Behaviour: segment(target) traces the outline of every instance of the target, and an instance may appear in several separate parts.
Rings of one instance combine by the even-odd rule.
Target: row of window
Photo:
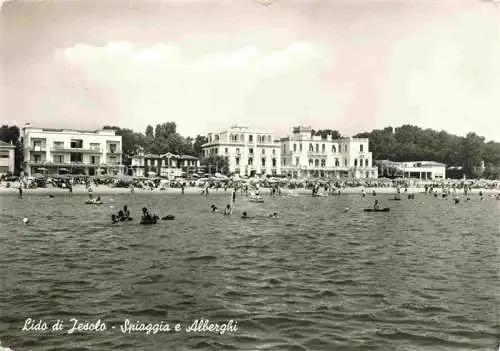
[[[31,146],[34,147],[46,147],[46,143],[45,139],[32,139],[32,143]],[[70,144],[70,148],[83,148],[83,140],[71,140]],[[109,147],[110,152],[116,152],[118,147],[118,143],[108,143]],[[54,141],[53,143],[53,147],[56,148],[64,148],[64,141]],[[89,148],[93,150],[99,150],[100,148],[100,143],[90,143],[90,147]]]
[[[314,152],[314,151],[318,153],[320,152],[320,144],[316,143],[315,148],[312,142],[309,145],[309,152]],[[338,152],[342,152],[342,147],[344,150],[344,152],[347,152],[348,146],[347,148],[347,144],[343,145],[339,145],[339,149]],[[321,152],[324,153],[326,152],[326,145],[322,143],[321,148]],[[336,145],[332,145],[331,151],[336,154],[337,150]],[[364,146],[362,143],[359,148],[359,152],[364,152]],[[297,152],[297,145],[295,142],[293,145],[293,152]],[[299,144],[299,151],[302,152],[302,144]],[[286,145],[283,145],[283,152],[286,152]]]
[[[217,147],[206,150],[203,150],[203,155],[214,154],[218,154],[218,149]],[[241,154],[240,149],[241,148],[236,148],[235,154],[237,155]],[[254,154],[254,149],[252,148],[248,148],[249,154]],[[229,148],[226,147],[224,150],[224,153],[227,154],[229,153]],[[266,149],[262,148],[264,149],[261,149],[261,154],[266,154]],[[272,149],[272,155],[275,155],[276,153],[276,149]]]
[[[271,161],[272,168],[273,167],[277,167],[277,159],[273,158]],[[254,158],[250,157],[248,159],[248,166],[253,166],[253,159]],[[262,167],[266,167],[266,158],[262,158],[261,161],[261,165]],[[240,158],[238,157],[236,157],[235,162],[236,167],[240,166]]]
[[[168,167],[168,160],[166,159],[146,159],[144,162],[146,167],[147,166],[162,166]],[[170,162],[170,167],[172,167],[179,164],[181,161],[184,165],[189,166],[195,166],[199,165],[197,160],[175,160],[171,159]]]
[[[322,167],[326,167],[326,159],[318,159],[312,160],[314,159],[309,159],[309,166]],[[354,166],[357,167],[359,163],[359,167],[369,167],[369,160],[367,159],[364,160],[360,159],[358,163],[358,159],[354,159]],[[335,157],[334,164],[335,168],[340,166],[340,161],[337,157],[336,159]],[[295,166],[299,166],[300,165],[300,161],[299,157],[295,157]],[[344,159],[344,166],[347,167],[348,165],[348,159]],[[286,165],[286,158],[283,158],[283,165]]]
[[[229,140],[232,142],[245,142],[245,134],[231,134],[233,133],[229,134]],[[266,135],[257,135],[255,140],[259,143],[272,143],[272,136],[270,135],[264,136]],[[210,142],[217,142],[221,139],[219,135],[214,135],[213,139],[210,140]],[[254,142],[254,136],[252,135],[248,135],[248,142],[250,143]]]

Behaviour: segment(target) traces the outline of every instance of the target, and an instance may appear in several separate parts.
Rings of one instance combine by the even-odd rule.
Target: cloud
[[[185,119],[186,135],[194,132],[188,128],[203,128],[203,120],[212,127],[224,127],[229,119],[239,118],[247,122],[249,109],[260,115],[279,110],[270,107],[250,106],[261,101],[273,101],[280,104],[288,99],[295,102],[292,108],[304,110],[303,106],[321,96],[324,101],[329,100],[316,89],[317,77],[323,66],[329,64],[331,52],[318,44],[303,42],[292,42],[279,48],[266,48],[261,46],[249,45],[230,50],[206,48],[204,52],[199,52],[202,46],[190,47],[169,43],[158,43],[148,46],[122,42],[113,42],[103,46],[77,45],[57,50],[55,54],[55,63],[65,73],[58,76],[71,81],[76,90],[80,89],[77,80],[86,82],[86,100],[98,100],[109,106],[104,109],[127,121],[142,120],[144,124],[155,123],[170,118],[174,120]],[[72,97],[84,96],[75,92]],[[97,95],[91,98],[88,94]]]

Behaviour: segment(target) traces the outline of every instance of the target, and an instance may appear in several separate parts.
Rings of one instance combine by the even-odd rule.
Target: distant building
[[[3,175],[8,173],[12,173],[14,172],[15,164],[15,146],[4,142],[0,140],[0,175]]]
[[[131,157],[131,162],[132,176],[139,177],[161,177],[173,179],[179,177],[190,177],[200,169],[200,162],[198,158],[188,155],[177,155],[169,153],[159,155],[157,154],[145,154],[141,151],[136,155]]]
[[[202,146],[202,156],[207,157],[214,155],[220,156],[226,158],[229,166],[229,173],[243,176],[268,175],[274,176],[281,174],[280,155],[280,146],[279,142],[275,141],[272,133],[268,132],[253,130],[247,127],[237,126],[233,126],[229,128],[216,133],[208,133],[208,142]],[[213,171],[222,173],[223,170],[210,169]],[[208,164],[208,168],[212,167]]]
[[[375,161],[379,168],[379,174],[382,176],[409,178],[413,178],[425,180],[435,180],[446,179],[446,165],[444,164],[433,161],[416,161],[396,162],[388,160]]]
[[[319,136],[313,136],[311,127],[293,127],[293,134],[280,140],[281,147],[282,171],[286,174],[294,178],[313,177],[336,178],[377,178],[378,175],[377,168],[372,165],[372,154],[369,150],[369,140],[366,138],[355,138],[345,137],[338,139],[333,139],[332,135],[325,138]]]
[[[101,175],[118,175],[123,173],[122,156],[122,136],[115,135],[115,131],[110,129],[91,131],[44,128],[35,128],[27,124],[22,130],[24,153],[24,162],[23,167],[25,175],[29,176],[35,173],[48,174]]]

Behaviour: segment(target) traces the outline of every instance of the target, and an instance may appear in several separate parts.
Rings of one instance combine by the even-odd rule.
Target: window
[[[272,161],[272,167],[276,167],[276,163],[277,163],[275,158],[273,158]]]
[[[316,152],[319,153],[319,144],[316,144]]]
[[[299,151],[302,152],[302,143],[300,143],[299,146]]]
[[[240,155],[238,154],[240,154],[240,149],[238,148],[236,148],[236,154]]]
[[[358,160],[356,159],[354,159],[354,166],[357,167],[358,165]]]
[[[336,167],[340,166],[340,163],[338,158],[336,158],[335,161],[335,165]]]
[[[249,142],[253,142],[253,135],[249,135]]]
[[[309,151],[312,152],[314,151],[313,146],[313,145],[311,142],[309,145]]]
[[[369,161],[367,158],[365,161],[365,167],[369,167]]]
[[[238,158],[237,156],[235,160],[236,161],[236,165],[239,166],[240,160],[239,156]]]
[[[298,167],[299,163],[299,157],[296,157],[296,164]]]
[[[249,151],[250,154],[253,154],[253,148],[250,148]]]
[[[248,165],[251,166],[253,165],[253,160],[250,156],[250,158],[248,158]]]
[[[262,154],[265,154],[265,149],[262,149]]]
[[[315,167],[319,167],[319,161],[317,158],[315,161]]]
[[[332,153],[336,153],[337,152],[336,147],[335,145],[332,145]]]
[[[364,147],[362,143],[360,146],[360,152],[363,152],[363,147]]]
[[[325,153],[326,149],[326,148],[325,144],[322,144],[322,153]]]
[[[325,167],[326,165],[326,161],[327,160],[323,159],[321,161],[321,167]]]
[[[345,159],[344,160],[344,165],[347,166],[348,166],[348,162],[347,158]]]
[[[218,154],[218,148],[215,148],[215,149],[214,153],[217,154]]]
[[[313,160],[311,159],[309,159],[309,166],[312,166],[313,164]]]
[[[54,141],[54,148],[64,148],[64,142],[60,141],[56,141],[55,143]]]
[[[293,146],[293,150],[295,153],[297,149],[296,145],[297,146],[294,142]]]
[[[225,153],[228,153],[228,148],[225,148]]]
[[[266,159],[264,158],[262,158],[261,161],[263,167],[267,166],[266,165]]]

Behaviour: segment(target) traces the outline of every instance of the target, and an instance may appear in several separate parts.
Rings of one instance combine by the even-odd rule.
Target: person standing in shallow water
[[[233,189],[232,196],[232,201],[234,204],[236,197],[236,189]]]
[[[185,192],[185,188],[186,184],[184,183],[182,183],[181,190],[181,194],[184,194]]]
[[[23,194],[22,185],[20,184],[18,188],[19,192],[19,198],[21,199],[23,198]]]

